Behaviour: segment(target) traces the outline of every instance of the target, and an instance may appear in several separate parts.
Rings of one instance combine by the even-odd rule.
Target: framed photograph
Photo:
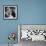
[[[6,19],[14,19],[12,20],[17,19],[17,5],[4,5],[3,8],[3,14],[4,14],[3,18]]]

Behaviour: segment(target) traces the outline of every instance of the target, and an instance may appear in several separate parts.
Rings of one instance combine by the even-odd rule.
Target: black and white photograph
[[[4,19],[17,19],[17,6],[15,5],[6,5],[2,8],[4,9],[3,13],[4,11],[4,17],[3,15]]]
[[[35,25],[35,24],[33,24],[31,25],[31,24],[20,24],[18,25],[18,38],[19,38],[20,46],[32,46],[33,45],[33,46],[42,46],[42,45],[44,46],[43,44],[45,43],[46,44],[46,25],[40,25],[38,24],[38,25],[37,24]],[[46,46],[46,45],[45,46]]]
[[[19,25],[20,29],[20,40],[25,40],[38,41],[46,41],[46,25]]]

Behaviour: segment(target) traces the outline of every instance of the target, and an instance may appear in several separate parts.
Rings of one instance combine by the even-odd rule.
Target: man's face
[[[11,9],[8,7],[7,10],[7,14],[9,17],[12,13]]]

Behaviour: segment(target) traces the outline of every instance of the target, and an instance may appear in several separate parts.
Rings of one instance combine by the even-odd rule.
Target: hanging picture
[[[4,5],[3,10],[4,8],[3,12],[4,14],[3,18],[6,19],[17,19],[17,5]]]

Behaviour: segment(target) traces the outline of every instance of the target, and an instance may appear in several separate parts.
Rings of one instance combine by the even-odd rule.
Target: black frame
[[[3,5],[3,19],[6,20],[17,20],[18,18],[18,5]],[[4,15],[5,10],[4,12],[5,8],[6,7],[16,7],[16,18],[11,19],[5,18],[5,13]]]

